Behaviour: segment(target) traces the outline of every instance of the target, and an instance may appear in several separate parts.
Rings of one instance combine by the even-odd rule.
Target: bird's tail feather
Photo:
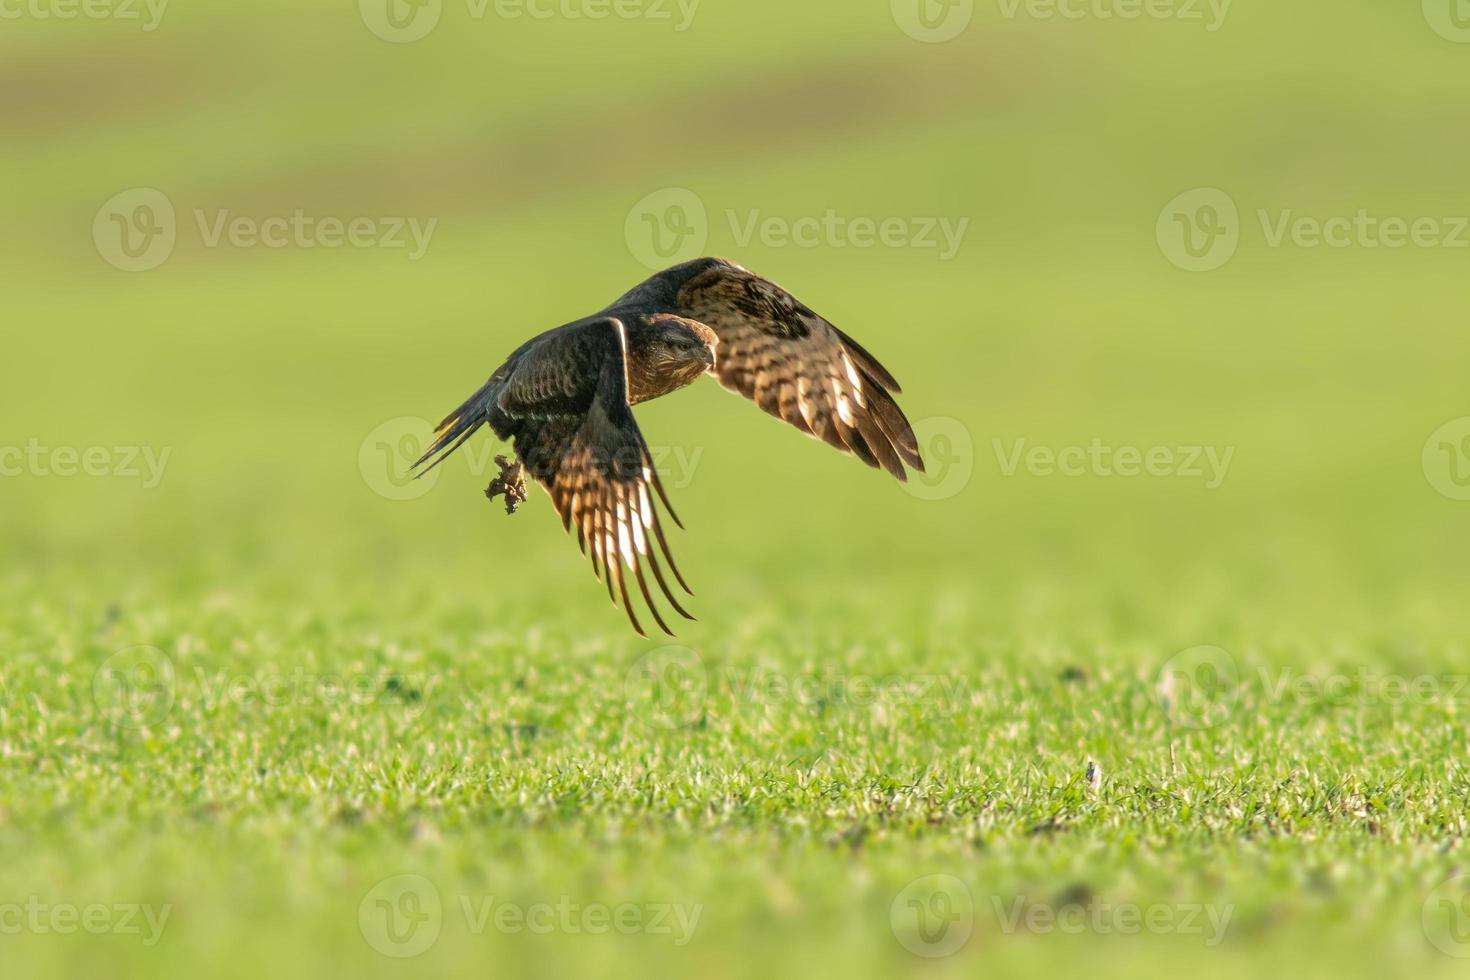
[[[414,465],[420,477],[431,470],[450,455],[488,421],[500,386],[496,379],[492,378],[442,421],[436,429],[433,442]]]

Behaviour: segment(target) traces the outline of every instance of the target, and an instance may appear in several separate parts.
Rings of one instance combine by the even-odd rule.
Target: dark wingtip
[[[879,382],[880,386],[893,394],[902,394],[902,389],[897,380],[879,360],[865,348],[841,330],[833,327],[833,329],[849,352],[859,363],[863,370]]]
[[[652,474],[652,482],[658,497],[668,515],[678,528],[685,531],[685,527],[671,503],[656,470],[650,465],[649,469]]]
[[[616,570],[618,587],[622,600],[621,604],[634,630],[645,639],[649,638],[634,612],[627,589],[625,576],[623,575],[621,565]],[[612,575],[611,572],[608,577],[610,583]],[[615,605],[618,600],[614,599]]]
[[[694,620],[694,616],[684,609],[672,592],[664,577],[662,570],[655,555],[655,549],[650,547],[646,554],[662,593],[679,615],[688,620]]]
[[[653,527],[655,537],[676,580],[686,593],[692,596],[696,595],[688,585],[674,559],[664,536],[660,522],[654,520]]]
[[[633,566],[637,582],[642,595],[656,623],[665,634],[671,637],[676,636],[664,620],[648,586],[643,571],[642,563],[634,555]]]

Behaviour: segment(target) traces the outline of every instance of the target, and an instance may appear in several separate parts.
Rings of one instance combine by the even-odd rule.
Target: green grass
[[[149,903],[172,910],[160,937],[7,935],[7,957],[28,976],[47,968],[154,971],[207,961],[228,973],[345,971],[371,976],[536,967],[635,973],[649,968],[735,975],[807,965],[880,973],[918,969],[890,926],[890,906],[912,879],[943,873],[963,881],[975,903],[974,936],[941,970],[1092,968],[1120,975],[1186,961],[1219,976],[1293,956],[1321,972],[1392,962],[1434,975],[1455,969],[1423,939],[1419,906],[1456,864],[1468,790],[1461,763],[1465,693],[1451,689],[1459,661],[1436,633],[1411,643],[1366,634],[1331,651],[1289,634],[1258,650],[1233,634],[1239,680],[1200,701],[1166,701],[1169,647],[1131,637],[1151,630],[1121,609],[1068,609],[1044,592],[1007,594],[1009,613],[979,614],[980,598],[902,592],[874,617],[871,602],[797,594],[809,611],[741,626],[733,615],[706,628],[724,637],[654,651],[609,629],[557,627],[553,601],[532,610],[446,600],[361,604],[181,589],[162,604],[137,596],[115,610],[25,596],[3,625],[11,656],[4,677],[6,894],[60,902]],[[468,902],[677,905],[700,917],[688,943],[662,933],[621,936],[475,931]],[[438,940],[411,965],[378,955],[359,926],[359,907],[379,881],[405,874],[431,881],[442,903]],[[1103,909],[1158,906],[1170,915],[1227,915],[1224,931],[1120,935],[1006,931],[1013,903],[1046,908],[1084,897]],[[1436,690],[1395,703],[1359,674],[1444,677]],[[1271,694],[1278,685],[1341,673],[1349,679],[1328,698]],[[161,655],[118,653],[145,641],[166,652],[170,675],[115,672]],[[1199,622],[1230,620],[1233,612],[1200,600]],[[1100,787],[1085,785],[1089,759],[1102,767]],[[120,700],[116,676],[137,681]]]
[[[172,6],[156,33],[81,21],[7,21],[0,43],[0,136],[5,233],[0,447],[141,447],[169,454],[162,477],[0,475],[0,960],[6,976],[356,975],[1056,975],[1459,974],[1440,883],[1465,869],[1469,503],[1444,496],[1420,457],[1432,432],[1469,412],[1463,250],[1270,247],[1257,215],[1470,215],[1460,84],[1470,49],[1439,38],[1412,4],[1235,5],[1218,33],[1174,22],[1010,19],[980,3],[973,28],[947,45],[909,41],[880,1],[846,8],[706,0],[686,34],[644,22],[447,20],[420,44],[387,45],[343,3]],[[672,185],[695,190],[710,214],[709,248],[779,280],[877,353],[903,382],[935,473],[912,494],[705,383],[638,411],[688,529],[672,539],[701,620],[668,644],[637,639],[537,494],[513,520],[482,500],[490,443],[453,458],[422,497],[390,500],[409,447],[382,435],[386,422],[442,416],[528,334],[600,307],[647,273],[623,237],[633,202]],[[159,187],[187,212],[438,218],[430,252],[207,248],[191,230],[162,268],[128,275],[102,262],[90,233],[98,206],[133,186]],[[739,244],[725,211],[794,219],[833,210],[846,216],[971,219],[960,252]],[[1005,456],[1025,446],[1209,447],[1233,453],[1223,480],[1008,472]],[[1154,232],[1164,203],[1196,186],[1226,189],[1242,214],[1239,252],[1219,271],[1187,274],[1166,261]],[[911,900],[955,913],[952,956],[916,956]],[[398,960],[378,900],[410,913],[417,898],[424,951]],[[494,925],[499,906],[556,916],[550,935]],[[97,916],[98,934],[51,930],[51,911]],[[632,916],[628,934],[586,932],[602,912]],[[961,882],[948,907],[929,893],[938,874]],[[1134,935],[1113,929],[1135,911],[1160,917]]]

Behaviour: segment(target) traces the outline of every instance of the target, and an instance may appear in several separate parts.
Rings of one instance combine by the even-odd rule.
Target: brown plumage
[[[629,574],[658,626],[673,636],[653,599],[649,575],[674,610],[690,619],[664,574],[664,562],[676,583],[692,595],[671,555],[654,497],[678,524],[630,407],[685,387],[705,373],[800,430],[906,481],[905,465],[923,472],[923,462],[910,424],[892,397],[901,391],[894,377],[866,350],[778,286],[724,259],[707,258],[685,263],[655,275],[594,316],[545,332],[518,348],[476,393],[440,424],[433,443],[418,462],[426,473],[488,422],[498,437],[513,441],[517,458],[487,490],[487,496],[505,495],[509,512],[524,498],[523,473],[527,472],[547,490],[568,531],[575,527],[579,544],[640,635],[645,635],[630,599]]]

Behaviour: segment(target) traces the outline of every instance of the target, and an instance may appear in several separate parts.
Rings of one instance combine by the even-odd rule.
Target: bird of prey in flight
[[[923,473],[924,466],[912,427],[894,400],[901,386],[873,355],[780,287],[727,260],[705,257],[659,272],[598,313],[538,335],[516,349],[483,385],[438,426],[433,443],[415,465],[423,476],[485,425],[514,445],[515,461],[497,457],[502,472],[485,491],[490,499],[503,494],[508,514],[526,499],[525,474],[544,486],[568,531],[575,525],[579,544],[638,633],[646,636],[629,598],[627,575],[631,573],[657,625],[672,637],[645,579],[645,565],[673,610],[692,620],[665,579],[659,553],[684,591],[693,595],[671,556],[653,495],[680,528],[631,407],[685,387],[706,373],[794,427],[905,481],[905,464]]]

